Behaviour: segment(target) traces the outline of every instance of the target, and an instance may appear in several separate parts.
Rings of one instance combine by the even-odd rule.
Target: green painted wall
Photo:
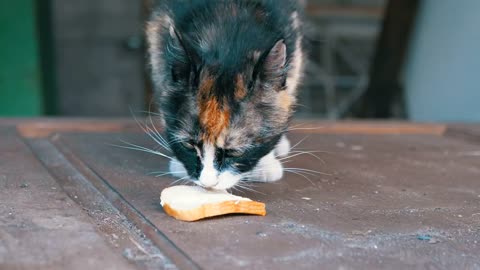
[[[44,114],[43,103],[42,88],[38,42],[36,27],[36,13],[35,0],[20,0],[10,1],[2,0],[0,3],[0,116],[32,116]]]

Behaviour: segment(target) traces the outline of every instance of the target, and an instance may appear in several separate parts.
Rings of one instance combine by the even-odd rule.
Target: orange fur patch
[[[199,95],[199,99],[202,99],[208,96],[209,96],[213,89],[215,82],[214,78],[211,77],[207,75],[201,82],[198,95]]]
[[[211,98],[211,99],[204,101],[200,105],[200,123],[204,132],[203,139],[208,142],[214,142],[222,132],[226,128],[228,127],[230,118],[230,112],[219,103],[216,98]]]
[[[217,138],[219,137],[223,130],[224,130],[228,127],[230,119],[230,112],[228,106],[225,101],[219,101],[216,97],[212,96],[211,92],[213,89],[215,83],[213,78],[207,77],[201,84],[198,95],[199,113],[199,118],[201,127],[203,131],[203,140],[207,142],[214,143]]]
[[[293,99],[291,95],[286,92],[288,91],[281,91],[278,95],[277,103],[280,108],[285,111],[289,111],[293,103]]]
[[[239,73],[236,77],[236,80],[234,94],[236,100],[241,100],[246,97],[247,92],[246,90],[244,81],[241,75]]]

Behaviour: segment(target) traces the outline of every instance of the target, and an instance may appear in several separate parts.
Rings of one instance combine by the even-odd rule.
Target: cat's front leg
[[[275,156],[273,151],[266,156],[261,159],[260,160],[257,165],[253,170],[252,176],[252,181],[267,182],[272,182],[280,180],[283,176],[283,167],[281,163]]]
[[[290,151],[291,146],[290,142],[286,136],[287,135],[282,135],[282,136],[275,148],[275,156],[280,157],[286,157]]]

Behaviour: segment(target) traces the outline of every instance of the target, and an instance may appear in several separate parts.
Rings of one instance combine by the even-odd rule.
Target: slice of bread
[[[197,186],[184,186],[180,185],[167,188],[162,191],[160,197],[161,204],[165,212],[169,215],[179,220],[188,221],[194,221],[210,217],[236,213],[240,214],[266,215],[265,204],[260,202],[253,201],[247,198],[233,195],[225,191],[207,190]]]

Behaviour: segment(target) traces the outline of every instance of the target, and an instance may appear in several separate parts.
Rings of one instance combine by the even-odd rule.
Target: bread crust
[[[210,217],[218,216],[228,214],[249,214],[256,215],[265,216],[266,214],[265,204],[260,202],[252,201],[234,200],[229,201],[225,201],[217,203],[213,203],[205,204],[195,208],[186,210],[181,210],[172,208],[166,202],[163,206],[164,211],[169,215],[179,220],[191,222]]]

